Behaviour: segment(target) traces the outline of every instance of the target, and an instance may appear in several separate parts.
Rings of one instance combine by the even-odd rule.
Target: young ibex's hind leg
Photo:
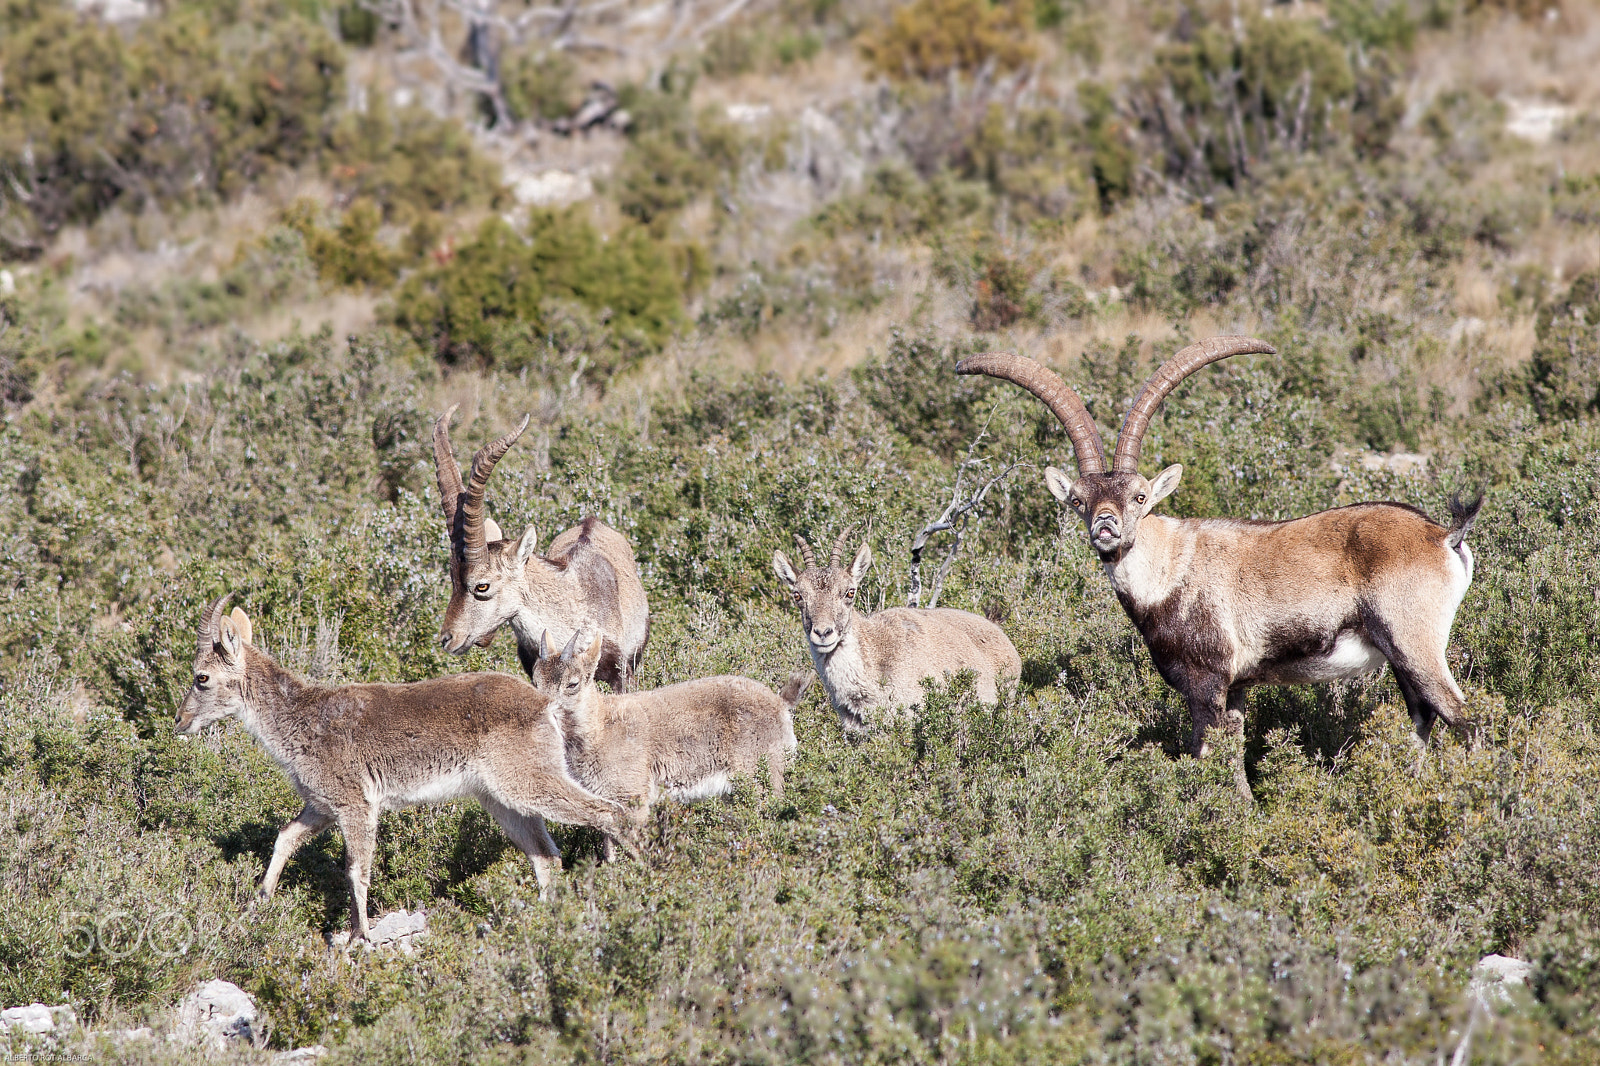
[[[540,814],[525,815],[514,810],[489,795],[480,795],[479,802],[500,826],[507,836],[528,858],[533,866],[541,897],[545,897],[562,867],[560,851],[548,832],[543,818]]]
[[[333,822],[333,816],[307,803],[299,815],[279,832],[275,844],[273,854],[258,893],[261,899],[270,899],[273,895],[284,866],[305,840],[319,832]]]

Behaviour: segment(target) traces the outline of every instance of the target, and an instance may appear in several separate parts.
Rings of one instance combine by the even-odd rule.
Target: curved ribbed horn
[[[224,608],[231,597],[231,592],[225,594],[212,604],[204,614],[198,631],[196,651],[198,657],[209,654],[220,638],[220,622]]]
[[[812,547],[801,534],[795,533],[795,540],[803,561],[805,569],[814,569],[817,565]]]
[[[1190,374],[1213,362],[1238,354],[1276,354],[1276,348],[1261,340],[1240,336],[1215,337],[1186,346],[1168,360],[1148,379],[1128,411],[1117,439],[1113,460],[1113,471],[1119,473],[1136,473],[1145,432],[1154,413],[1169,393]]]
[[[479,563],[483,560],[486,547],[484,520],[484,494],[488,478],[495,465],[526,428],[531,416],[526,415],[516,429],[482,447],[474,457],[469,479],[461,505],[462,523],[462,540],[461,549],[466,560],[471,563]]]
[[[456,523],[458,503],[463,490],[461,472],[455,459],[449,437],[449,423],[460,404],[454,404],[435,422],[433,429],[433,448],[442,508],[447,526],[447,532],[453,541],[456,536]]]
[[[1099,432],[1080,397],[1053,371],[1030,358],[1014,354],[994,352],[972,356],[959,362],[956,367],[957,374],[983,374],[1007,380],[1024,388],[1041,400],[1055,415],[1066,430],[1073,444],[1079,476],[1099,474],[1105,471],[1104,450]]]
[[[843,530],[835,540],[830,553],[830,566],[839,568],[842,564],[841,559],[846,548],[847,540],[852,534],[856,526],[853,522]]]

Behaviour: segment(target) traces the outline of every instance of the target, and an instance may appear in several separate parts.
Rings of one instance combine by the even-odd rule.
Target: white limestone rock
[[[220,1048],[235,1040],[254,1043],[256,1037],[257,1011],[253,997],[232,983],[221,980],[212,980],[202,985],[179,1002],[177,1022],[173,1037],[179,1043]]]

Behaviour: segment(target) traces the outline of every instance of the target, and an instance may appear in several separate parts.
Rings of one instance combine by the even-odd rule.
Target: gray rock
[[[29,1005],[10,1008],[0,1011],[0,1032],[15,1031],[34,1034],[45,1034],[76,1025],[75,1011],[68,1005],[50,1006],[37,1002]]]
[[[370,926],[370,938],[364,944],[370,949],[397,947],[405,954],[411,954],[415,949],[414,941],[427,932],[426,910],[419,908],[416,912],[408,913],[403,909],[384,915]],[[341,947],[349,944],[351,935],[347,932],[340,932],[331,939],[332,946]]]
[[[1532,970],[1532,963],[1496,954],[1483,957],[1474,968],[1470,993],[1486,1010],[1512,1003],[1511,987],[1525,986],[1527,976]]]
[[[273,1058],[273,1063],[279,1066],[290,1066],[312,1062],[328,1054],[328,1047],[318,1044],[278,1053]]]
[[[203,984],[178,1004],[178,1017],[173,1039],[185,1044],[202,1044],[220,1048],[235,1040],[254,1043],[257,1014],[254,998],[232,983],[220,980],[213,980]]]

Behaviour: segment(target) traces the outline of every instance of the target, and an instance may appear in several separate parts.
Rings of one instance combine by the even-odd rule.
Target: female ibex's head
[[[848,633],[854,616],[854,605],[858,587],[872,561],[870,547],[863,542],[848,570],[842,566],[842,557],[853,528],[849,527],[839,535],[833,546],[828,566],[818,566],[810,544],[800,535],[795,537],[805,568],[798,573],[783,552],[775,552],[773,562],[775,571],[801,610],[803,629],[812,648],[819,654],[825,655],[833,651]]]
[[[211,724],[236,713],[244,707],[245,647],[251,642],[252,628],[249,618],[238,607],[225,617],[222,612],[230,595],[225,595],[210,606],[203,616],[198,632],[192,684],[180,706],[174,728],[179,735],[192,735]]]
[[[1167,467],[1152,482],[1137,472],[1143,438],[1153,414],[1167,396],[1186,376],[1212,362],[1237,354],[1276,354],[1273,346],[1248,337],[1218,337],[1186,346],[1160,367],[1145,384],[1127,414],[1117,440],[1111,471],[1107,472],[1100,434],[1080,397],[1055,373],[1028,357],[1003,353],[988,353],[964,359],[956,368],[958,374],[986,374],[1016,383],[1037,396],[1061,421],[1073,444],[1079,475],[1074,480],[1055,467],[1046,467],[1045,478],[1050,492],[1084,519],[1090,544],[1105,562],[1115,561],[1133,547],[1140,520],[1177,488],[1182,474],[1181,464]]]
[[[438,639],[447,653],[464,654],[474,647],[491,643],[499,627],[515,614],[521,602],[521,577],[527,560],[535,551],[538,531],[531,525],[516,542],[503,540],[498,526],[484,514],[484,494],[491,471],[529,424],[527,415],[515,430],[483,446],[474,457],[469,480],[464,487],[449,439],[448,424],[457,407],[453,405],[434,425],[433,442],[442,507],[451,541],[450,569],[452,592]]]

